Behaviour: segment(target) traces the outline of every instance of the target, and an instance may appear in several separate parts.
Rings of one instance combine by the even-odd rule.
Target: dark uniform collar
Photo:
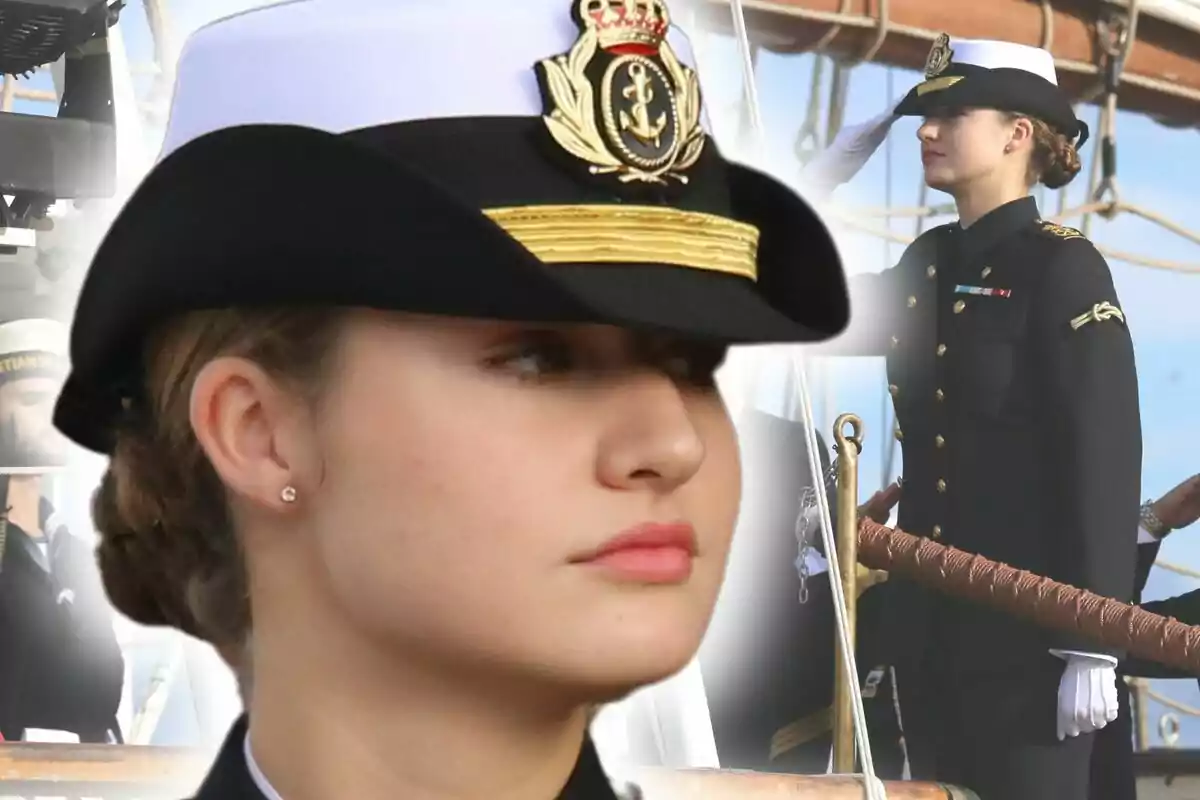
[[[959,244],[959,256],[969,259],[982,254],[998,242],[1003,240],[1016,231],[1038,220],[1040,216],[1036,201],[1033,197],[1027,196],[1000,206],[984,215],[973,224],[964,229],[957,223],[953,229]]]
[[[39,517],[42,536],[35,537],[18,525],[11,521],[6,522],[7,544],[2,553],[20,553],[47,575],[53,571],[57,553],[62,548],[68,546],[66,538],[69,534],[57,515],[53,506],[46,498],[41,498],[39,505]]]
[[[49,537],[35,538],[18,525],[10,521],[6,525],[7,544],[4,553],[14,558],[23,557],[43,572],[49,574],[52,570],[50,552],[51,541]],[[44,552],[42,545],[47,545]]]
[[[233,725],[224,742],[208,774],[202,783],[194,800],[266,800],[266,796],[256,785],[250,773],[245,757],[244,744],[248,729],[248,722],[246,716],[242,714]]]
[[[274,800],[267,792],[257,784],[248,765],[246,741],[248,722],[243,714],[232,727],[209,773],[195,796],[195,800]],[[557,800],[619,800],[602,765],[593,743],[589,736],[585,741],[576,766]]]

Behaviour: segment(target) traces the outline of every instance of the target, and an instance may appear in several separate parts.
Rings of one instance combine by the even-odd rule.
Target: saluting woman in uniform
[[[878,128],[903,115],[924,117],[918,132],[926,184],[953,196],[960,219],[920,235],[894,268],[851,281],[856,324],[832,351],[885,356],[905,471],[898,523],[902,529],[1127,602],[1133,589],[1142,443],[1132,341],[1104,258],[1080,232],[1043,221],[1030,191],[1036,182],[1057,189],[1075,177],[1087,128],[1073,113],[1070,99],[1058,86],[1050,52],[1008,42],[954,41],[942,36],[931,52],[925,79],[883,118],[849,134],[868,150],[879,139]],[[985,800],[1086,799],[1092,734],[1116,716],[1116,655],[1085,641],[931,593],[895,577],[878,591],[888,592],[905,737],[914,778],[943,780],[972,788]],[[843,179],[847,169],[829,169],[836,152],[825,158],[820,174]]]
[[[662,3],[446,0],[400,4],[363,0],[299,0],[227,18],[195,33],[182,55],[163,157],[113,224],[90,269],[72,324],[72,373],[56,407],[56,425],[78,444],[112,456],[95,504],[103,578],[117,608],[141,623],[173,626],[213,643],[238,671],[249,714],[232,730],[199,798],[613,798],[586,729],[592,708],[675,673],[694,656],[714,606],[737,509],[739,472],[734,431],[712,379],[729,342],[807,342],[835,336],[848,321],[844,279],[830,235],[800,198],[773,180],[724,160],[705,133],[692,57]],[[303,77],[337,76],[337,91],[321,92]]]

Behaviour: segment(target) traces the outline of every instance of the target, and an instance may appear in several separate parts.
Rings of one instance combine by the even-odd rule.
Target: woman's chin
[[[929,188],[940,191],[948,191],[953,186],[955,181],[954,176],[951,171],[943,166],[936,164],[926,165],[924,172],[924,179],[925,183]]]
[[[651,639],[626,635],[615,636],[598,648],[599,655],[589,658],[576,658],[560,665],[564,672],[572,676],[568,679],[580,687],[581,692],[597,702],[612,702],[640,688],[666,680],[679,672],[691,662],[698,650],[699,638],[694,636],[682,636],[677,633],[667,633]],[[581,647],[576,653],[582,655],[587,651]]]

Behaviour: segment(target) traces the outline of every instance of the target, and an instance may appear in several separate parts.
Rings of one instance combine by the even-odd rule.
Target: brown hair
[[[1058,189],[1068,184],[1081,170],[1081,161],[1072,138],[1058,132],[1041,120],[1030,119],[1033,129],[1033,147],[1030,163],[1029,184],[1041,183],[1050,189]]]
[[[258,311],[224,310],[194,312],[171,322],[148,341],[144,357],[144,402],[134,403],[118,431],[109,467],[93,500],[93,518],[100,537],[98,559],[104,586],[115,608],[137,623],[171,626],[216,645],[226,660],[242,651],[252,623],[246,575],[238,538],[233,530],[224,488],[198,442],[189,423],[190,391],[201,368],[217,356],[236,356],[252,360],[277,379],[287,382],[313,400],[336,344],[344,312],[330,309]]]

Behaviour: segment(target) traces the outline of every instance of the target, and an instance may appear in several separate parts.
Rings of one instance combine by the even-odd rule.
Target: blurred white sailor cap
[[[60,323],[52,319],[33,318],[12,321],[0,324],[0,357],[18,353],[37,352],[65,356],[67,352],[68,330]]]

